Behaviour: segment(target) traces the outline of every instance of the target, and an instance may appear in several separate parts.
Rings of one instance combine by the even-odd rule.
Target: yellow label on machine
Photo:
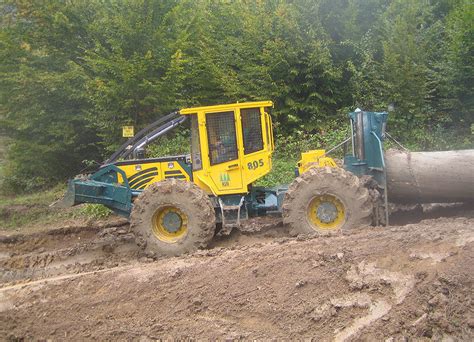
[[[298,163],[298,171],[300,175],[307,171],[309,169],[313,167],[338,167],[334,160],[331,158],[326,156],[325,150],[322,149],[318,150],[311,150],[307,152],[301,153],[301,159]]]
[[[122,136],[127,138],[134,137],[134,126],[123,126],[122,129]]]

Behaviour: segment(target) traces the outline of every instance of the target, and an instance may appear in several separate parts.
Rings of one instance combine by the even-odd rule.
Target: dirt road
[[[387,228],[369,228],[355,229],[343,235],[320,238],[290,237],[278,219],[255,220],[249,223],[242,232],[217,240],[211,248],[186,256],[155,260],[147,257],[135,245],[124,221],[113,221],[101,226],[74,226],[22,236],[2,237],[0,241],[0,339],[102,340],[207,339],[255,339],[376,340],[398,341],[407,338],[443,340],[473,340],[474,316],[473,302],[474,254],[474,209],[464,208],[435,210],[423,216],[399,215],[398,224]]]

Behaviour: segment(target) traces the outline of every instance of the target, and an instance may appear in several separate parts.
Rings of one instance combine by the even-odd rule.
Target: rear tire
[[[138,197],[134,203],[131,215],[131,229],[135,233],[137,244],[148,252],[157,254],[174,256],[194,251],[200,248],[205,248],[213,237],[215,230],[215,215],[214,208],[207,194],[193,183],[174,179],[170,179],[150,185]]]
[[[293,233],[310,235],[319,234],[331,234],[356,227],[369,225],[371,221],[373,206],[368,189],[364,187],[357,176],[341,168],[324,167],[326,168],[311,168],[293,181],[285,195],[282,208],[283,220],[290,228]]]

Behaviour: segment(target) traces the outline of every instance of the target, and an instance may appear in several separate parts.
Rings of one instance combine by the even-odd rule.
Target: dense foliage
[[[276,103],[273,113],[277,133],[285,140],[298,141],[300,136],[312,136],[315,143],[332,142],[328,137],[339,138],[348,111],[357,107],[381,111],[393,103],[395,110],[390,117],[389,130],[407,145],[423,149],[442,149],[472,147],[473,98],[474,4],[469,0],[313,0],[198,1],[190,0],[49,0],[40,1],[7,0],[0,5],[0,133],[11,138],[7,164],[4,169],[4,187],[11,189],[31,189],[64,179],[80,171],[84,160],[101,160],[122,142],[121,125],[130,124],[140,127],[176,108],[238,101],[270,99]]]

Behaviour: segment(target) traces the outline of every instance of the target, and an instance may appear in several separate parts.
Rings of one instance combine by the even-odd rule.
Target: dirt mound
[[[405,338],[445,340],[472,340],[474,323],[472,300],[473,270],[474,219],[472,210],[464,210],[464,217],[431,219],[403,226],[357,229],[340,236],[318,238],[290,237],[277,220],[254,220],[244,231],[216,241],[213,248],[182,257],[153,260],[139,254],[133,249],[118,251],[128,244],[125,233],[119,233],[123,227],[110,227],[97,231],[82,231],[62,237],[62,247],[49,241],[40,252],[65,255],[64,249],[77,247],[79,235],[85,244],[84,251],[100,251],[90,260],[99,260],[107,254],[111,264],[98,269],[89,261],[82,262],[87,267],[34,276],[29,280],[21,275],[14,279],[3,278],[4,284],[0,291],[0,336],[4,339],[102,340],[159,339],[284,339],[349,340],[353,339],[398,341]],[[20,244],[13,241],[3,251],[3,263],[14,258],[11,250]],[[107,235],[115,244],[109,250],[99,247]],[[37,253],[38,249],[19,248],[18,256]],[[27,265],[22,269],[52,269],[49,263],[44,266]],[[3,270],[16,267],[2,263]]]

